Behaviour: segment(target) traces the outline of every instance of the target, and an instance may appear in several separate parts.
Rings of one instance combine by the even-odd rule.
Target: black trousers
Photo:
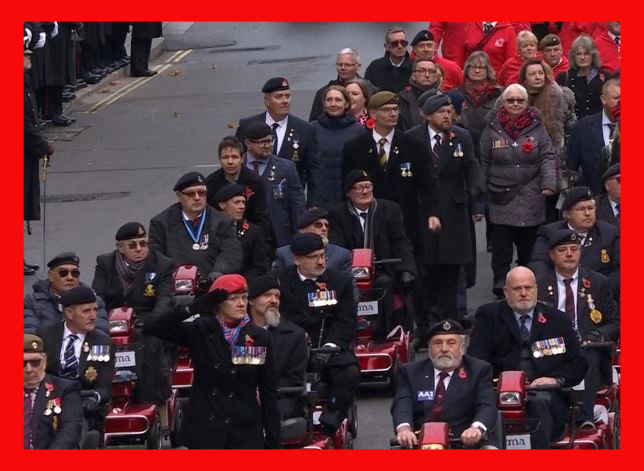
[[[510,270],[513,254],[513,245],[517,246],[517,265],[526,266],[530,260],[536,237],[539,226],[519,227],[494,224],[492,243],[492,254],[491,265],[494,277],[494,282],[504,281],[507,274]]]
[[[133,37],[131,41],[131,60],[130,67],[131,73],[140,73],[148,70],[152,39],[141,39]]]
[[[360,370],[357,362],[347,364],[335,365],[331,363],[326,366],[322,373],[322,380],[329,384],[329,395],[327,399],[325,410],[332,413],[337,412],[336,417],[332,425],[337,430],[343,419],[347,416],[356,396],[360,378]],[[348,352],[338,354],[338,356],[348,354]]]
[[[427,314],[427,320],[429,324],[448,318],[458,318],[457,311],[458,283],[461,265],[453,265],[431,265],[425,267],[425,276],[422,289],[425,295],[425,302],[424,309]]]
[[[595,400],[602,381],[602,367],[603,361],[608,361],[600,351],[581,348],[581,354],[588,362],[589,368],[584,379],[584,390],[579,393],[581,403],[580,412],[577,418],[577,422],[589,421],[593,422]]]
[[[36,98],[44,119],[51,119],[56,116],[60,115],[63,111],[62,100],[62,95],[64,87],[60,86],[45,86],[37,91]]]
[[[557,392],[535,391],[530,391],[528,395],[527,409],[528,417],[539,420],[539,428],[532,436],[532,448],[541,449],[546,449],[550,448],[550,443],[559,437],[565,429],[565,425],[568,415],[568,404],[564,398]]]
[[[112,28],[112,33],[110,37],[108,37],[108,46],[111,60],[114,61],[127,57],[127,54],[125,44],[128,28],[127,23],[113,23]]]

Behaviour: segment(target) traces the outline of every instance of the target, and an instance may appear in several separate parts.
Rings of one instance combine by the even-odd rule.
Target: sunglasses
[[[35,369],[41,366],[42,362],[42,358],[38,358],[40,359],[24,360],[24,368],[27,368],[27,365],[29,365],[34,369]]]
[[[137,248],[137,246],[143,248],[144,248],[148,247],[149,243],[146,239],[141,239],[143,240],[131,240],[125,243],[124,241],[124,243],[129,249],[133,250]]]
[[[186,192],[181,190],[181,194],[190,198],[194,198],[196,196],[200,197],[198,198],[203,198],[207,194],[207,190],[198,190],[194,191],[190,191]]]
[[[508,98],[504,100],[508,103],[513,104],[513,103],[522,104],[526,102],[526,99],[522,98]]]
[[[389,43],[391,46],[396,47],[405,47],[409,44],[407,40],[397,40]]]
[[[62,278],[66,278],[70,273],[73,278],[79,278],[81,272],[77,269],[71,269],[73,270],[67,269],[61,269],[56,271],[56,273]]]

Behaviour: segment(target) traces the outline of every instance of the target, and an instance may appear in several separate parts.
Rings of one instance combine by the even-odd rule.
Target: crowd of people
[[[136,399],[159,405],[163,427],[167,428],[173,344],[186,344],[195,362],[195,379],[182,430],[182,443],[189,448],[279,448],[279,420],[297,415],[297,404],[278,396],[277,387],[302,385],[306,370],[318,371],[329,385],[329,398],[319,422],[332,437],[354,402],[361,372],[352,349],[358,299],[352,274],[351,249],[372,248],[376,259],[400,259],[399,263],[375,268],[374,285],[385,290],[374,342],[385,343],[396,293],[408,300],[410,316],[398,320],[414,334],[414,350],[428,348],[427,358],[404,365],[391,412],[400,445],[415,446],[415,432],[426,419],[447,421],[466,446],[485,446],[497,418],[491,378],[506,370],[523,370],[532,385],[586,383],[579,428],[594,430],[593,402],[610,357],[580,347],[587,342],[619,340],[620,277],[619,22],[433,22],[409,41],[406,30],[396,27],[385,32],[385,55],[371,62],[360,77],[361,59],[356,49],[344,48],[336,54],[337,77],[316,92],[308,122],[290,114],[291,85],[287,77],[269,78],[262,88],[265,111],[240,120],[236,135],[223,137],[218,146],[219,169],[207,177],[195,171],[182,175],[172,189],[178,201],[144,223],[128,222],[116,230],[114,251],[98,256],[91,288],[80,282],[79,259],[73,252],[60,253],[48,263],[48,280],[39,280],[25,297],[25,448],[74,448],[91,429],[100,430],[109,402],[113,354],[91,356],[93,351],[114,350],[107,334],[107,312],[123,305],[133,306],[138,318],[137,333],[144,343]],[[25,221],[39,219],[39,160],[55,151],[41,133],[42,118],[64,125],[57,98],[67,83],[76,84],[75,54],[82,56],[80,75],[87,82],[96,67],[127,62],[122,46],[128,29],[119,23],[25,23]],[[486,223],[487,250],[491,252],[492,292],[498,299],[478,308],[473,320],[467,314],[466,289],[476,283],[476,223]],[[557,391],[531,396],[529,411],[542,422],[536,446],[546,448],[564,432],[567,405]],[[176,305],[172,295],[172,272],[181,265],[197,265],[207,292],[187,306]],[[51,61],[57,41],[69,46],[61,57],[72,61],[55,81],[44,80],[31,60]],[[102,48],[92,48],[92,25],[111,25]],[[234,358],[252,347],[259,364],[237,367]],[[146,27],[146,38],[160,33],[160,24],[135,25],[132,33]],[[543,343],[555,339],[566,348],[541,351]],[[307,354],[307,348],[334,347],[336,352]],[[80,401],[77,383],[96,394]],[[52,433],[38,436],[35,425],[44,422]],[[133,75],[149,75],[146,70],[133,69]],[[25,276],[36,271],[25,262]],[[182,322],[200,313],[197,321]]]

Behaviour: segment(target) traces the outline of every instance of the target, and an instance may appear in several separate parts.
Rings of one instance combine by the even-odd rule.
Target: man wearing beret
[[[439,89],[441,82],[438,67],[435,63],[427,59],[416,59],[412,65],[412,72],[409,85],[402,90],[399,94],[399,98],[400,117],[398,123],[398,129],[405,131],[423,122],[424,118],[421,114],[418,98],[426,91],[432,89]]]
[[[268,262],[262,229],[257,225],[251,223],[244,217],[247,200],[245,187],[237,184],[230,183],[221,187],[213,197],[213,201],[217,208],[229,217],[234,221],[237,236],[242,248],[243,258],[240,274],[250,281],[254,278],[267,272],[268,268]]]
[[[81,438],[81,432],[83,417],[83,412],[80,394],[80,386],[78,382],[62,378],[46,373],[47,355],[41,338],[35,335],[24,333],[24,420],[23,424],[24,438],[24,449],[77,449]]]
[[[573,387],[583,380],[588,368],[588,363],[580,352],[580,344],[569,318],[563,313],[554,308],[538,302],[536,280],[532,270],[519,265],[508,272],[504,289],[506,299],[486,304],[477,309],[467,354],[493,364],[493,375],[498,376],[502,371],[523,370],[531,386]],[[539,427],[532,437],[533,448],[549,448],[551,442],[556,440],[563,434],[568,413],[568,404],[559,391],[529,391],[527,407],[528,417],[539,419]]]
[[[432,61],[435,65],[441,69],[443,78],[441,85],[441,91],[445,91],[460,87],[463,82],[463,71],[459,65],[452,61],[447,59],[436,52],[437,46],[432,32],[426,29],[419,31],[413,40],[411,44],[413,52],[416,61],[423,60],[427,60]]]
[[[396,264],[376,265],[374,277],[374,287],[384,289],[386,294],[383,300],[383,315],[379,317],[375,334],[376,344],[384,341],[388,333],[386,327],[389,319],[394,327],[399,322],[409,330],[414,327],[408,319],[392,319],[393,296],[396,291],[404,295],[409,293],[413,286],[417,275],[417,271],[411,242],[405,233],[400,205],[394,202],[374,197],[372,178],[363,170],[353,170],[347,177],[345,184],[346,202],[339,205],[329,211],[329,220],[331,224],[329,239],[335,243],[348,249],[368,248],[372,249],[376,260],[382,259],[401,258],[400,262]]]
[[[223,274],[236,272],[240,269],[242,261],[241,246],[235,234],[233,221],[222,213],[207,205],[206,198],[207,191],[204,176],[197,172],[190,172],[180,177],[174,187],[178,201],[151,219],[149,230],[149,238],[150,248],[174,260],[176,265],[196,265],[203,276],[211,280]]]
[[[46,369],[48,373],[80,381],[82,390],[94,393],[83,400],[83,406],[86,422],[82,432],[84,436],[88,430],[96,430],[99,434],[99,442],[103,443],[104,423],[111,397],[115,357],[112,341],[108,335],[96,330],[96,296],[92,288],[80,286],[67,291],[61,298],[65,320],[59,324],[38,328],[37,335],[44,341],[47,358]]]
[[[542,273],[550,271],[553,264],[548,256],[548,244],[554,233],[562,229],[571,229],[579,235],[581,242],[581,266],[600,273],[608,277],[616,300],[620,300],[620,233],[619,228],[609,223],[596,220],[596,204],[588,187],[574,187],[567,194],[562,205],[564,220],[544,225],[539,228],[531,259],[530,266],[540,278]]]
[[[337,347],[341,350],[337,353],[314,353],[309,360],[309,369],[322,373],[322,380],[329,383],[329,397],[320,419],[326,434],[330,437],[334,436],[341,423],[347,415],[355,399],[360,376],[358,361],[351,348],[351,344],[356,332],[357,324],[357,304],[354,295],[353,278],[349,273],[326,270],[326,257],[322,237],[313,233],[301,233],[296,235],[291,243],[291,248],[295,257],[295,265],[283,268],[279,273],[281,300],[281,312],[285,318],[304,329],[308,335],[311,348],[330,347]]]
[[[412,62],[407,51],[408,42],[405,30],[399,27],[393,27],[386,32],[384,45],[385,53],[384,57],[372,61],[367,68],[365,74],[365,78],[382,91],[387,91],[395,93],[399,92],[408,84],[411,73]]]
[[[413,430],[419,430],[425,422],[447,422],[453,436],[460,437],[464,447],[479,447],[486,444],[486,438],[492,432],[497,420],[496,398],[492,385],[492,369],[490,364],[465,354],[466,332],[459,323],[451,319],[446,319],[431,326],[429,330],[429,346],[428,357],[408,363],[402,366],[399,385],[392,403],[391,410],[398,443],[405,448],[414,448],[417,444],[417,438]]]
[[[470,229],[471,211],[472,207],[482,207],[483,197],[482,173],[474,152],[473,144],[469,132],[457,126],[453,126],[452,118],[453,108],[451,100],[446,94],[437,94],[427,99],[423,106],[425,122],[409,130],[407,134],[422,141],[431,154],[431,160],[438,176],[438,199],[441,217],[441,231],[437,233],[424,231],[425,258],[421,270],[424,274],[423,291],[426,295],[421,333],[424,335],[429,324],[430,310],[434,310],[438,320],[446,318],[457,311],[457,291],[460,267],[473,262],[475,255]],[[479,221],[483,218],[482,214],[475,214],[474,219]],[[426,342],[421,337],[421,344]]]
[[[594,429],[593,411],[596,394],[601,384],[612,384],[612,365],[610,352],[583,348],[584,344],[589,342],[618,341],[620,334],[619,308],[615,302],[608,278],[601,274],[579,266],[581,256],[580,239],[574,231],[563,229],[554,233],[549,243],[549,256],[554,265],[554,269],[540,276],[537,281],[539,289],[538,294],[540,300],[566,314],[582,342],[581,354],[589,362],[589,368],[584,380],[584,389],[580,394],[582,401],[580,414],[576,417],[581,430]]]
[[[352,267],[352,261],[351,252],[343,246],[338,245],[329,242],[330,223],[327,211],[321,208],[314,207],[302,214],[298,220],[297,226],[299,233],[314,233],[321,236],[325,244],[326,262],[327,268],[336,271],[343,271],[350,272]],[[295,259],[290,247],[287,245],[277,249],[275,259],[272,266],[272,270],[277,272],[286,266],[294,265]]]
[[[245,156],[245,166],[265,181],[265,186],[267,206],[267,214],[270,225],[270,236],[272,243],[271,255],[275,248],[289,243],[296,228],[296,223],[299,217],[305,210],[305,197],[301,182],[294,162],[274,155],[271,151],[271,142],[275,142],[270,128],[265,122],[255,121],[248,124],[245,134],[245,145],[247,149]]]
[[[564,55],[561,40],[556,34],[550,33],[545,36],[539,41],[538,50],[542,52],[544,62],[546,62],[550,67],[552,71],[552,77],[556,78],[560,73],[567,72],[569,68],[569,63],[568,58]]]
[[[322,182],[318,181],[322,164],[320,160],[317,140],[314,129],[309,123],[289,113],[291,96],[290,85],[286,78],[275,77],[268,80],[264,85],[262,89],[266,111],[260,114],[241,119],[235,136],[246,145],[248,126],[254,122],[264,123],[270,127],[273,138],[270,149],[270,153],[278,157],[293,161],[296,165],[302,187],[306,187],[308,199],[313,202]]]
[[[26,294],[24,298],[24,333],[35,333],[38,328],[60,323],[64,318],[60,297],[70,289],[80,286],[88,286],[80,282],[79,258],[74,252],[62,252],[48,262],[48,280],[37,280],[33,285],[33,293]],[[96,328],[104,333],[109,334],[108,318],[103,300],[97,296],[97,309]]]
[[[145,324],[143,334],[157,336],[169,341],[187,346],[195,366],[194,379],[189,402],[186,408],[179,439],[185,447],[199,449],[247,449],[280,447],[280,417],[277,405],[277,376],[275,370],[274,350],[271,335],[263,329],[256,326],[247,313],[248,290],[246,281],[241,275],[230,274],[219,277],[211,286],[209,293],[196,299],[194,303],[176,308],[173,312],[160,315]],[[197,314],[201,315],[190,323],[182,321]]]
[[[614,225],[620,228],[620,195],[621,191],[620,176],[620,164],[618,163],[609,167],[602,175],[603,190],[601,194],[595,197],[596,207],[596,216],[598,221],[604,221]]]
[[[306,332],[301,328],[280,315],[280,287],[278,278],[270,273],[256,278],[249,283],[249,312],[253,322],[259,327],[268,331],[272,336],[274,348],[275,367],[278,380],[278,388],[285,387],[301,387],[305,385],[305,376],[308,357]],[[293,397],[279,397],[278,405],[282,419],[302,415],[298,407],[298,399]]]

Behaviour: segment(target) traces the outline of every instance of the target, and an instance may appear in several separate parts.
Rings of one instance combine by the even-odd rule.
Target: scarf
[[[467,97],[475,108],[479,107],[483,103],[492,98],[498,91],[497,85],[495,81],[486,80],[480,83],[474,83],[469,78],[465,78],[464,86]]]
[[[358,115],[355,115],[355,118],[356,122],[357,122],[363,126],[367,127],[367,121],[369,118],[367,111],[365,107]]]
[[[143,266],[146,260],[146,258],[136,264],[128,264],[123,257],[121,253],[117,250],[116,265],[117,272],[118,272],[124,294],[126,296],[132,291],[134,278],[138,272]]]
[[[524,129],[531,125],[536,116],[535,111],[527,107],[517,118],[512,118],[504,106],[502,106],[498,113],[498,119],[503,128],[512,139],[516,141],[516,140]]]
[[[230,347],[232,347],[236,344],[241,328],[248,324],[250,322],[250,318],[247,314],[242,318],[238,325],[233,327],[228,327],[227,325],[219,315],[217,315],[216,318],[221,326],[224,336]]]

